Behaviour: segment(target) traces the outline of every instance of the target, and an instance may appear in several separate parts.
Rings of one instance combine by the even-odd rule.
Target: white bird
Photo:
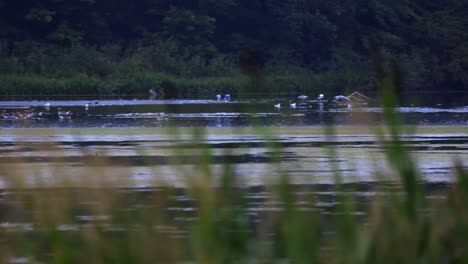
[[[151,100],[155,99],[158,94],[157,93],[154,89],[149,89],[149,99]]]
[[[319,94],[319,97],[318,95],[317,100],[320,100],[324,98],[324,95],[323,94]]]
[[[23,114],[23,118],[26,119],[30,119],[35,117],[36,115],[35,109],[33,108],[28,110]]]
[[[222,96],[219,94],[218,94],[214,97],[216,97],[216,101],[220,101]]]
[[[1,113],[0,117],[4,119],[9,119],[10,117],[6,110],[2,110],[2,115]]]
[[[70,111],[62,111],[61,108],[57,108],[57,113],[59,118],[62,119],[69,119],[71,118],[72,112]]]
[[[352,108],[352,102],[350,98],[346,96],[342,95],[339,95],[335,96],[329,100],[328,101],[327,103],[332,104],[338,106],[347,106],[348,108]]]
[[[278,109],[282,107],[281,106],[279,102],[278,104],[275,104],[274,107]]]
[[[338,96],[335,96],[327,102],[331,103],[329,102],[338,103],[347,103],[351,101],[349,97],[341,95],[336,95]]]
[[[89,109],[89,105],[87,102],[84,106],[86,111],[90,110]]]
[[[309,97],[306,95],[301,95],[297,97],[297,98],[301,100],[305,100]]]
[[[50,105],[52,105],[48,102],[44,104],[44,107],[46,111],[49,111],[50,109]]]
[[[296,108],[296,103],[290,103],[290,107],[292,108]]]
[[[224,98],[225,103],[226,102],[230,102],[231,98],[230,99],[230,94],[226,94]]]

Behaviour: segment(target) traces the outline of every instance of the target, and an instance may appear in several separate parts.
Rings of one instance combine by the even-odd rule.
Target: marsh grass
[[[357,89],[364,93],[368,90],[361,81],[351,82],[344,76],[334,73],[318,73],[311,71],[278,74],[273,72],[263,75],[258,84],[252,87],[249,78],[238,72],[231,73],[224,75],[202,76],[197,77],[177,75],[140,69],[135,71],[116,72],[107,76],[100,76],[84,74],[75,74],[68,76],[61,76],[33,74],[0,74],[0,90],[2,91],[1,100],[52,100],[85,99],[148,98],[148,89],[153,88],[159,93],[159,99],[214,99],[215,94],[231,94],[232,98],[239,99],[256,99],[289,98],[294,99],[301,94],[308,94],[312,98],[323,92],[328,96],[339,93],[351,93]],[[345,92],[341,88],[345,86]]]

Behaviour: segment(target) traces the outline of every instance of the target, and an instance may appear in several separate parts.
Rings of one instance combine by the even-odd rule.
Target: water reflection
[[[161,209],[159,203],[154,203],[155,197],[163,197],[172,202],[167,204],[163,204],[167,219],[171,224],[163,224],[158,222],[152,227],[171,238],[182,238],[188,235],[191,227],[198,218],[199,210],[199,202],[189,190],[176,188],[172,189],[152,187],[150,188],[121,188],[112,193],[120,203],[121,210],[142,213],[142,215],[151,215]],[[339,199],[341,195],[345,194],[353,198],[355,209],[353,213],[359,220],[365,221],[368,214],[368,208],[374,200],[378,199],[390,191],[403,195],[401,188],[391,183],[383,182],[379,184],[356,183],[344,185],[339,193],[334,186],[328,184],[300,185],[291,185],[287,187],[294,195],[294,202],[295,208],[301,211],[316,211],[324,221],[329,221],[331,216],[335,216],[340,213],[338,209],[342,204],[343,199]],[[242,196],[248,223],[253,232],[267,221],[265,219],[283,210],[285,206],[272,189],[264,185],[244,188],[234,188],[230,191],[237,193]],[[12,190],[0,190],[0,206],[5,213],[0,216],[0,231],[26,233],[30,235],[36,231],[41,232],[41,225],[33,222],[22,222],[17,219],[25,219],[23,211],[16,197],[21,194],[26,195],[33,195],[42,194],[40,190],[19,191],[14,189]],[[69,215],[73,222],[58,223],[48,228],[55,227],[57,231],[74,232],[91,227],[96,227],[105,232],[125,231],[128,226],[121,224],[104,211],[98,210],[70,210]],[[450,185],[438,183],[427,183],[424,188],[427,199],[432,203],[443,200]],[[82,190],[76,189],[56,189],[54,194],[65,193],[80,197],[80,205],[103,204],[102,197],[94,195],[79,195]],[[322,225],[323,231],[332,231],[334,226]]]
[[[293,127],[283,133],[268,140],[258,135],[243,132],[217,133],[210,133],[202,140],[193,139],[190,135],[182,134],[178,136],[156,133],[152,131],[147,134],[133,134],[130,128],[125,136],[109,133],[105,135],[49,134],[25,134],[17,135],[4,133],[0,138],[0,167],[7,166],[20,167],[24,175],[30,175],[32,180],[38,177],[47,180],[56,167],[78,182],[97,166],[101,172],[113,179],[137,179],[131,183],[140,186],[150,186],[157,181],[167,181],[170,185],[183,186],[193,172],[193,166],[200,164],[202,150],[209,149],[211,153],[209,166],[214,175],[220,175],[224,165],[229,164],[240,175],[245,175],[245,185],[260,185],[277,178],[283,173],[289,173],[294,183],[301,184],[333,183],[336,173],[340,173],[346,182],[375,182],[375,171],[392,175],[381,146],[384,142],[378,142],[374,135],[347,135],[331,139],[327,135],[302,133],[297,135]],[[467,160],[468,146],[468,134],[418,134],[401,136],[401,140],[409,150],[415,154],[418,169],[428,182],[452,182],[451,173],[455,170],[453,160],[457,157],[461,160]],[[326,149],[333,145],[339,152],[333,157],[327,155]],[[275,152],[268,146],[271,139],[278,148]],[[181,174],[181,169],[188,171],[187,175]],[[274,161],[280,160],[280,167]]]

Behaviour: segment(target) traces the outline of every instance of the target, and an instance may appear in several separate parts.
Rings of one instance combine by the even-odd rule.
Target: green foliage
[[[53,19],[56,13],[56,12],[42,8],[33,8],[31,9],[30,9],[28,14],[26,15],[26,19],[30,20],[34,20],[45,23],[50,23]]]
[[[185,46],[189,46],[188,48],[192,54],[196,54],[199,56],[216,52],[216,49],[210,41],[214,33],[216,19],[205,15],[198,15],[193,10],[175,7],[171,5],[165,17],[163,19],[163,35],[176,39],[181,42]]]
[[[324,82],[319,85],[330,94],[343,93],[356,88],[363,92],[377,92],[377,83],[371,78],[373,69],[367,63],[374,48],[381,48],[393,59],[400,61],[407,92],[426,90],[438,91],[442,87],[450,87],[454,91],[463,92],[468,80],[466,72],[467,58],[466,2],[455,1],[443,2],[365,0],[361,1],[341,0],[322,1],[272,0],[265,1],[237,0],[183,2],[179,1],[145,1],[129,4],[125,1],[66,1],[42,0],[25,2],[6,1],[2,6],[0,21],[0,74],[35,74],[56,78],[70,78],[83,75],[107,80],[112,76],[151,72],[169,75],[184,79],[235,76],[240,72],[246,73],[243,62],[243,55],[253,50],[257,53],[257,85],[258,93],[265,93],[266,87],[273,84],[260,83],[275,75],[300,76],[305,72]],[[292,94],[300,90],[311,90],[307,82],[294,78],[296,83],[287,83],[281,92]]]
[[[62,43],[66,45],[75,45],[81,42],[81,41],[83,37],[83,33],[76,30],[72,28],[65,22],[62,22],[57,28],[54,32],[50,33],[47,37],[52,40],[55,41]]]

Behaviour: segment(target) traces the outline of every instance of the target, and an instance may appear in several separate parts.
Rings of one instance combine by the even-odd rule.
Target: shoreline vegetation
[[[103,78],[88,76],[64,77],[57,77],[33,74],[6,74],[0,73],[0,101],[48,100],[88,100],[149,99],[149,88],[154,90],[159,94],[154,98],[159,100],[170,99],[188,99],[192,100],[205,99],[214,99],[216,94],[230,94],[234,100],[290,98],[295,100],[298,95],[305,94],[312,98],[324,93],[326,98],[339,94],[350,94],[357,91],[374,99],[374,102],[378,102],[378,92],[358,80],[348,79],[346,75],[341,73],[324,73],[304,72],[297,74],[272,74],[263,76],[260,84],[241,73],[227,76],[184,78],[156,72],[142,72],[129,75],[124,77],[119,75]],[[445,105],[440,102],[446,102],[445,106],[464,106],[468,95],[466,91],[449,90],[451,91],[408,91],[400,94],[402,101],[409,105]],[[419,96],[425,94],[429,96]]]
[[[301,94],[308,94],[314,97],[321,93],[332,95],[332,90],[337,92],[346,86],[349,93],[356,90],[361,90],[359,82],[354,82],[336,73],[318,74],[307,72],[295,74],[273,74],[262,76],[261,84],[252,89],[251,79],[239,72],[228,76],[199,77],[187,78],[154,72],[141,72],[124,75],[116,74],[103,78],[90,76],[60,77],[32,74],[0,74],[0,89],[2,93],[0,100],[42,100],[121,99],[148,98],[148,89],[154,89],[158,94],[157,99],[213,99],[215,94],[228,94],[237,99],[258,99],[295,98]]]

